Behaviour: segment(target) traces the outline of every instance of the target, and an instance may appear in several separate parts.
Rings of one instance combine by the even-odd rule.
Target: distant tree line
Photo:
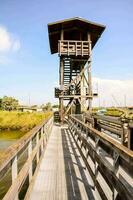
[[[0,98],[0,110],[4,110],[9,111],[18,110],[20,106],[23,106],[21,105],[20,105],[18,100],[13,97],[7,96],[3,96],[5,97]],[[52,108],[58,108],[58,105],[53,105],[49,102],[45,103],[47,104],[43,104],[40,106],[43,110],[44,111],[52,111]],[[38,106],[36,105],[34,105],[29,107],[33,108],[37,108]]]
[[[43,111],[52,111],[53,108],[58,108],[59,106],[55,104],[53,105],[49,102],[45,104],[42,104],[41,109],[42,107]]]

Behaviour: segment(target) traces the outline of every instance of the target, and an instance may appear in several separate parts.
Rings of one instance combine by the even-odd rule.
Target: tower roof
[[[59,21],[51,23],[48,24],[48,28],[49,38],[51,53],[57,53],[58,51],[58,40],[60,40],[61,30],[63,30],[67,38],[67,40],[71,40],[73,39],[72,36],[74,32],[74,37],[76,37],[77,39],[79,32],[82,38],[84,38],[85,34],[87,35],[88,31],[91,35],[92,47],[93,48],[101,35],[105,28],[105,26],[103,25],[92,22],[89,21],[78,17],[75,18],[72,18]],[[65,37],[64,39],[66,39]],[[74,40],[76,40],[75,38]]]

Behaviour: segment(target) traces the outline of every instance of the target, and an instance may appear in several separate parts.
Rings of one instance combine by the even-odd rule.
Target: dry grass
[[[5,129],[12,130],[21,130],[25,132],[30,130],[38,124],[42,122],[44,120],[48,118],[51,114],[51,112],[41,113],[36,113],[20,112],[14,111],[10,112],[6,111],[0,111],[0,129],[5,130]]]

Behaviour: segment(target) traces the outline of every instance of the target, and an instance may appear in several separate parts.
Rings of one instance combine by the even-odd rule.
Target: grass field
[[[92,109],[93,114],[98,114],[99,109],[100,110],[104,110],[105,109],[104,113],[103,114],[107,116],[118,117],[120,117],[122,119],[133,120],[133,108],[132,110],[127,108],[99,108],[97,107]]]
[[[110,116],[119,117],[122,115],[122,112],[115,108],[107,108],[105,109],[106,111],[105,110],[104,115]],[[102,110],[104,108],[93,108],[93,113],[96,114],[97,114],[98,110]]]
[[[6,111],[0,111],[0,129],[3,130],[20,130],[24,132],[26,132],[30,130],[42,121],[48,118],[51,114],[51,112],[41,113],[36,113],[20,112],[14,111],[10,112]]]
[[[107,112],[104,114],[108,116],[120,117],[122,114],[122,112],[116,109],[107,109]]]

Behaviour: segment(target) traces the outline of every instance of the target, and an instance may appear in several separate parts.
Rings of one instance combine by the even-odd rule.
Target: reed
[[[48,118],[51,114],[51,112],[39,113],[36,112],[32,113],[26,112],[10,111],[12,112],[6,111],[0,111],[0,129],[3,130],[7,129],[8,130],[20,130],[25,132],[30,130],[34,127],[40,123],[44,120]]]

